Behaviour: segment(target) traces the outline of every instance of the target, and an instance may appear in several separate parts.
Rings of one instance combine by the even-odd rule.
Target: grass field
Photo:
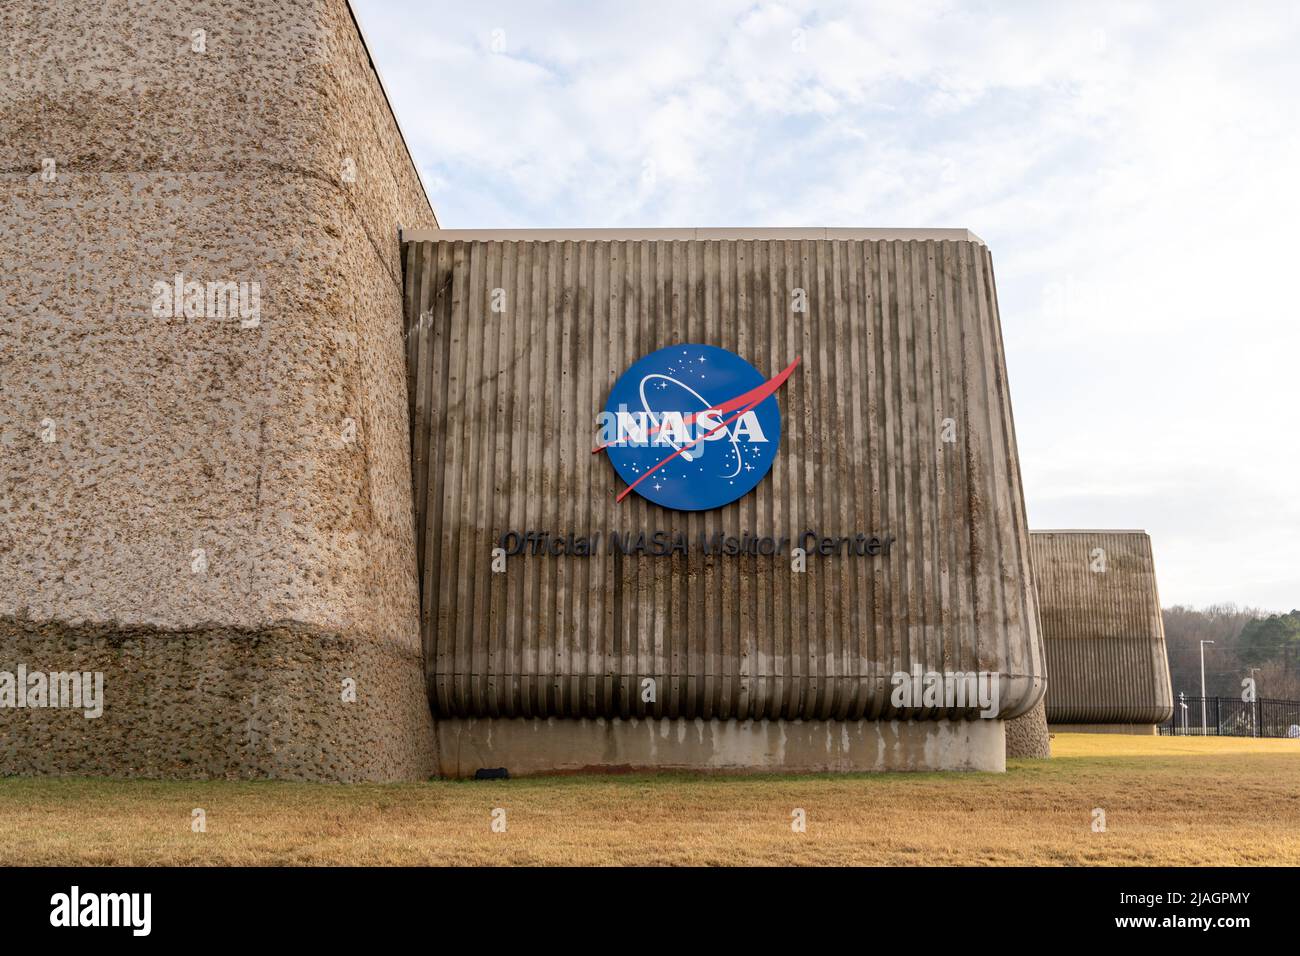
[[[1075,734],[1055,736],[1052,761],[1010,760],[1007,774],[907,774],[798,777],[714,777],[697,775],[573,776],[499,781],[347,786],[253,782],[169,782],[34,778],[0,778],[0,845],[7,847],[6,861],[30,864],[800,864],[1117,864],[1196,865],[1300,864],[1300,741],[1137,737]],[[191,831],[193,809],[205,810],[207,832]],[[792,832],[793,809],[806,811],[806,833]],[[492,832],[492,812],[505,810],[506,832]],[[1094,807],[1105,811],[1105,832],[1093,832]]]

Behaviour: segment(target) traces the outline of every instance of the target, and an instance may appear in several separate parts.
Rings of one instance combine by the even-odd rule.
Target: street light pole
[[[1252,736],[1259,737],[1259,730],[1258,723],[1256,719],[1256,712],[1261,708],[1258,703],[1259,691],[1253,675],[1260,669],[1257,667],[1250,667],[1249,671],[1251,679],[1252,701],[1250,710],[1251,724],[1253,732]]]
[[[1216,643],[1212,640],[1200,640],[1200,657],[1202,713],[1202,723],[1201,725],[1202,735],[1206,735],[1206,694],[1205,679],[1204,656],[1204,645]]]

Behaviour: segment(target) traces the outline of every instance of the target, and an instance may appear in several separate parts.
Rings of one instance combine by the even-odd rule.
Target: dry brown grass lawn
[[[173,782],[11,778],[0,780],[0,838],[8,861],[35,864],[886,864],[1300,864],[1300,741],[1123,737],[1112,735],[1057,735],[1052,761],[1012,760],[1006,774],[917,774],[796,777],[715,777],[694,775],[576,776],[505,781],[342,786],[254,782]],[[791,832],[792,809],[807,810],[807,833]],[[191,832],[191,810],[206,810],[207,833]],[[492,809],[506,810],[507,832],[491,832]],[[1092,832],[1092,809],[1105,810],[1107,832]]]

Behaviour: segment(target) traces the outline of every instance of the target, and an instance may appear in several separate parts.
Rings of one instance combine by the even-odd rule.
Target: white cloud
[[[1166,603],[1224,600],[1281,608],[1300,604],[1300,450],[1295,356],[1300,352],[1291,233],[1300,218],[1299,14],[1294,4],[801,3],[669,2],[588,5],[536,2],[455,5],[357,0],[359,10],[445,227],[604,225],[837,225],[968,226],[993,248],[1031,525],[1146,528],[1153,533]],[[492,53],[493,30],[504,30],[505,52]]]

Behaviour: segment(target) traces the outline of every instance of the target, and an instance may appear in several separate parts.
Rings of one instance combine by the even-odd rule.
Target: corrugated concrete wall
[[[417,512],[427,669],[435,712],[452,716],[653,716],[720,718],[851,718],[896,715],[888,700],[890,675],[897,670],[988,670],[1003,674],[1002,715],[1022,714],[1041,696],[1044,665],[1036,624],[1020,478],[990,256],[979,241],[726,240],[433,241],[408,242],[405,250]],[[800,355],[803,362],[779,394],[784,431],[773,471],[753,493],[720,510],[688,514],[666,511],[634,495],[615,503],[621,485],[605,457],[592,454],[596,418],[614,381],[636,359],[667,344],[703,342],[733,350],[770,376]],[[506,529],[576,532],[651,530],[799,535],[809,527],[830,534],[878,532],[898,538],[888,558],[810,557],[806,574],[791,573],[788,558],[624,557],[511,557],[504,575],[490,572],[490,552]],[[642,702],[641,679],[657,681],[657,700]],[[792,311],[794,289],[806,290],[807,312]],[[901,716],[939,716],[909,709]]]
[[[0,549],[0,670],[103,672],[104,715],[88,721],[76,710],[0,710],[0,773],[92,773],[153,776],[251,776],[339,780],[422,777],[433,767],[433,733],[423,674],[412,527],[398,228],[437,225],[345,0],[217,0],[200,4],[116,0],[94,3],[0,3]],[[258,283],[258,318],[156,314],[154,285],[179,275],[192,282]],[[344,679],[356,681],[356,702],[344,701]]]
[[[1173,703],[1150,537],[1142,531],[1044,531],[1031,534],[1049,679],[1045,708],[1049,724],[1126,723],[1152,725],[1169,719]]]

